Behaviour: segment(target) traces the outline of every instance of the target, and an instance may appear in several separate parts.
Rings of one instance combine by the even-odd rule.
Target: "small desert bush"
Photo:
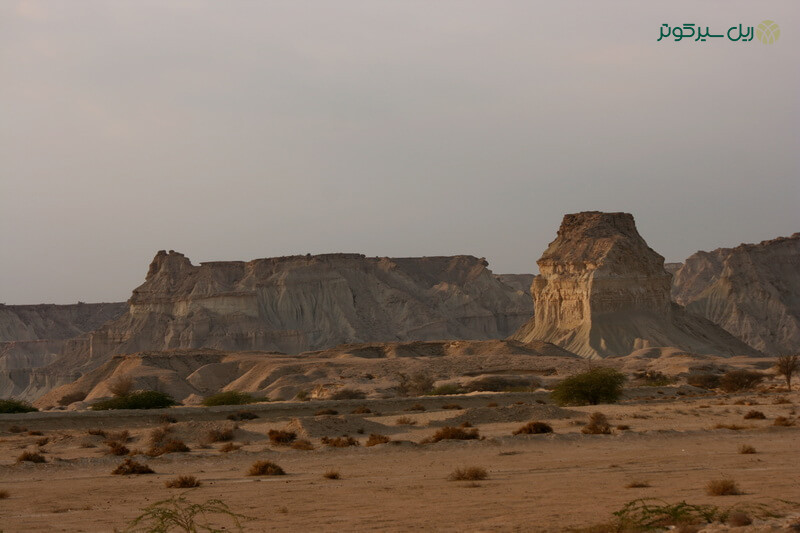
[[[791,404],[791,401],[787,398],[782,396],[774,399],[772,403],[776,405],[787,404]]]
[[[231,441],[234,439],[234,428],[215,428],[208,431],[205,438],[205,442],[210,443],[222,442]]]
[[[454,383],[447,383],[434,388],[428,393],[431,395],[437,396],[444,395],[452,395],[461,394],[466,391],[459,385]]]
[[[31,430],[26,433],[30,436],[42,436],[43,434],[43,432],[38,430]]]
[[[379,434],[370,434],[365,444],[368,447],[387,443],[392,440],[387,436]]]
[[[686,377],[687,384],[692,386],[709,390],[719,387],[721,379],[719,375],[711,373],[691,373]]]
[[[729,514],[726,521],[727,525],[734,527],[741,527],[753,524],[752,523],[752,520],[745,512],[739,511],[734,511]]]
[[[616,429],[620,431],[626,431],[631,429],[631,427],[629,425],[625,424],[620,424],[616,426]]]
[[[315,411],[315,416],[337,415],[338,415],[338,411],[329,408],[327,409],[322,409],[316,412]]]
[[[488,473],[485,468],[472,466],[474,467],[460,467],[455,470],[448,476],[448,480],[453,481],[478,481],[487,479]]]
[[[242,405],[261,401],[248,393],[236,391],[224,391],[204,398],[203,405],[208,406],[233,405]]]
[[[44,446],[49,442],[49,438],[48,437],[44,437],[36,440],[36,445],[42,447],[40,446]]]
[[[258,461],[252,464],[248,472],[248,476],[262,476],[285,475],[285,471],[280,466],[273,462],[269,461]]]
[[[118,377],[114,380],[110,382],[108,386],[108,390],[116,397],[122,397],[128,395],[132,391],[133,387],[133,382],[132,377]]]
[[[313,445],[309,440],[303,439],[298,439],[291,443],[291,448],[296,450],[300,450],[309,451],[315,449]]]
[[[365,406],[361,406],[351,411],[351,414],[368,414],[372,413],[371,409]]]
[[[348,388],[344,387],[334,392],[331,396],[331,400],[342,400],[365,399],[366,397],[366,393],[360,390]]]
[[[171,480],[165,481],[165,486],[168,488],[193,488],[198,487],[202,484],[195,476],[187,475],[181,475]]]
[[[672,384],[675,380],[658,371],[646,371],[635,376],[643,385],[655,387],[662,386],[667,386]]]
[[[91,405],[90,409],[95,410],[139,409],[137,410],[165,408],[176,404],[175,400],[167,394],[156,391],[137,391],[126,395],[100,401]]]
[[[10,493],[6,490],[0,490],[0,499],[6,499],[10,497]]]
[[[760,411],[754,410],[750,411],[744,415],[744,419],[757,419],[761,420],[766,419],[766,417],[764,413]]]
[[[488,404],[487,402],[487,407],[498,407],[498,403],[496,402],[489,402]]]
[[[151,446],[151,448],[146,452],[148,456],[155,457],[170,453],[185,453],[190,451],[190,449],[183,441],[176,439],[171,439],[160,444]]]
[[[776,426],[789,427],[794,425],[793,421],[786,417],[780,416],[779,416],[774,419],[773,425]]]
[[[219,451],[224,453],[228,453],[234,451],[235,451],[241,448],[242,447],[231,442],[228,442],[219,448]]]
[[[465,384],[464,389],[469,392],[521,392],[533,390],[541,385],[541,382],[534,378],[519,377],[511,376],[487,376],[475,379]]]
[[[127,455],[131,452],[125,445],[118,441],[110,440],[105,442],[107,448],[106,453],[110,455],[121,456]]]
[[[719,480],[713,480],[708,482],[706,486],[706,493],[713,496],[732,495],[739,495],[741,492],[736,482],[730,479],[721,479]]]
[[[396,419],[395,422],[396,425],[416,425],[417,421],[409,417],[404,416]]]
[[[169,426],[163,427],[155,428],[150,432],[149,437],[149,441],[150,445],[154,446],[160,444],[166,437],[170,430]]]
[[[23,433],[27,431],[27,428],[17,425],[13,425],[8,427],[7,431],[11,433]]]
[[[341,477],[340,472],[336,470],[327,470],[323,475],[324,479],[335,480],[339,480]]]
[[[543,422],[533,421],[524,425],[513,431],[513,435],[519,435],[523,434],[527,435],[534,434],[540,434],[553,433],[553,428],[548,424]]]
[[[581,432],[585,434],[605,434],[603,435],[611,434],[611,428],[607,418],[603,413],[595,412],[590,415],[589,423],[586,426],[582,428]]]
[[[0,399],[0,413],[4,414],[13,413],[19,413],[36,412],[38,409],[23,401],[8,399]]]
[[[714,429],[726,429],[734,431],[739,431],[747,428],[744,428],[746,427],[740,425],[734,424],[720,424],[722,423],[714,425]]]
[[[397,392],[401,396],[420,396],[429,393],[433,387],[435,380],[423,372],[418,372],[410,376],[401,373],[399,376],[400,381],[396,387]]]
[[[163,424],[172,424],[177,423],[177,419],[169,415],[165,414],[161,414],[158,418],[158,421]]]
[[[142,509],[143,513],[129,523],[126,532],[140,531],[155,532],[182,531],[189,533],[204,531],[210,532],[233,531],[243,531],[241,523],[249,518],[231,511],[225,503],[218,499],[211,499],[201,504],[197,503],[192,503],[182,496],[157,502]],[[221,524],[222,519],[227,519],[231,524],[226,526]]]
[[[765,379],[765,375],[761,373],[747,370],[730,370],[721,377],[720,386],[725,392],[734,392],[754,389],[753,388]]]
[[[408,411],[426,411],[426,407],[423,405],[419,403],[417,403],[403,410]]]
[[[297,436],[295,432],[286,431],[280,430],[269,430],[268,435],[269,439],[272,444],[277,444],[282,445],[289,444],[295,440]]]
[[[626,485],[626,488],[647,488],[651,486],[647,481],[639,480],[635,480],[630,482]]]
[[[742,444],[738,449],[738,453],[741,454],[755,454],[756,450],[753,446],[745,444]]]
[[[340,448],[352,446],[359,446],[360,444],[358,440],[348,436],[344,436],[335,438],[323,437],[321,440],[322,443],[330,447],[335,447]]]
[[[455,427],[445,426],[436,431],[435,434],[424,441],[426,442],[434,443],[443,440],[471,440],[480,438],[479,433],[477,429],[468,429]]]
[[[75,391],[77,392],[69,393],[64,395],[59,399],[57,403],[61,406],[67,406],[73,403],[82,401],[87,397],[87,393],[83,391]]]
[[[88,435],[96,436],[107,437],[107,432],[101,429],[89,429],[91,430],[87,430]]]
[[[442,409],[449,410],[462,410],[463,408],[461,405],[453,403],[454,404],[446,404],[442,405]]]
[[[612,403],[617,401],[622,393],[622,388],[626,378],[622,373],[614,369],[601,367],[564,379],[556,385],[551,394],[554,400],[561,405],[596,405],[600,403]]]
[[[155,472],[147,465],[129,458],[126,459],[111,472],[112,475],[134,475],[151,474]]]
[[[109,440],[115,440],[124,443],[128,443],[131,439],[129,430],[123,430],[118,432],[103,432],[103,436],[104,436]]]
[[[47,462],[44,456],[37,452],[24,451],[17,459],[17,463],[25,462],[40,463],[45,463]]]
[[[244,421],[253,420],[259,418],[257,415],[249,411],[238,411],[235,413],[229,414],[226,418],[232,421]]]

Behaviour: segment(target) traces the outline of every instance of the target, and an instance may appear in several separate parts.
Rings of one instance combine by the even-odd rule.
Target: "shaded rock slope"
[[[800,352],[800,232],[789,236],[752,244],[743,244],[734,248],[720,248],[710,252],[698,252],[688,258],[675,275],[672,286],[673,299],[691,312],[711,320],[741,340],[769,355]]]

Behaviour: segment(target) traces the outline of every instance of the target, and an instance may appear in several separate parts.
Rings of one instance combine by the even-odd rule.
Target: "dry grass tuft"
[[[409,417],[408,417],[402,416],[404,417],[400,417],[395,420],[395,425],[416,425],[417,421]]]
[[[234,430],[231,428],[227,428],[223,429],[210,429],[206,436],[205,441],[209,443],[223,442],[232,441],[234,438]]]
[[[168,488],[192,488],[199,487],[202,483],[193,476],[189,475],[182,475],[171,480],[165,481],[165,486]]]
[[[112,475],[136,475],[151,474],[155,472],[147,465],[128,458],[123,461],[116,469],[111,472]]]
[[[13,425],[8,427],[7,431],[11,433],[23,433],[27,431],[27,428],[22,427],[17,425]]]
[[[281,445],[285,445],[289,444],[295,440],[297,436],[295,432],[286,431],[280,430],[269,430],[268,435],[269,439],[272,444]]]
[[[620,431],[626,431],[631,429],[631,427],[629,425],[625,424],[621,424],[616,426],[616,429]]]
[[[27,432],[28,436],[42,436],[44,432],[36,430],[32,430]]]
[[[96,436],[107,437],[107,433],[104,430],[100,429],[91,429],[87,431],[88,434],[92,436]]]
[[[229,414],[226,418],[233,421],[244,421],[253,420],[259,418],[256,414],[249,411],[238,411],[235,413]]]
[[[794,425],[793,421],[786,417],[781,416],[777,416],[779,417],[776,417],[773,423],[774,426],[789,427]]]
[[[297,450],[302,450],[307,451],[314,450],[315,448],[312,443],[308,440],[304,439],[299,439],[291,443],[291,448]]]
[[[10,493],[6,490],[0,490],[0,499],[6,499],[10,497]]]
[[[542,434],[553,433],[553,428],[548,424],[543,422],[533,421],[522,426],[515,430],[512,434],[514,435],[527,434],[525,435],[536,434]]]
[[[130,451],[126,446],[118,441],[112,440],[108,440],[104,443],[107,447],[105,453],[109,455],[121,456],[128,455]]]
[[[182,441],[177,439],[171,439],[161,444],[153,446],[147,451],[147,455],[154,457],[170,453],[182,453],[189,452],[190,448]]]
[[[387,443],[392,440],[387,436],[378,434],[370,434],[365,444],[368,447]]]
[[[287,474],[280,466],[273,462],[269,461],[258,461],[252,464],[248,472],[248,476],[283,475]]]
[[[764,413],[760,411],[754,410],[750,411],[744,415],[744,419],[756,419],[761,420],[766,419],[766,417]]]
[[[487,479],[488,473],[483,467],[476,467],[461,467],[456,469],[448,476],[448,480],[453,481],[478,481]]]
[[[359,441],[351,437],[347,436],[333,438],[325,437],[324,436],[321,440],[322,443],[330,447],[336,447],[340,448],[352,446],[358,446],[360,445]]]
[[[753,454],[757,453],[755,448],[753,446],[745,444],[742,444],[738,449],[738,453],[741,454]]]
[[[745,512],[738,511],[731,512],[726,521],[727,525],[734,527],[742,527],[747,526],[752,524],[752,520]]]
[[[648,481],[640,480],[636,480],[629,482],[626,486],[626,488],[647,488],[652,486],[647,482]]]
[[[227,453],[235,451],[240,449],[242,447],[239,445],[237,445],[231,442],[228,442],[219,448],[219,451],[223,453]]]
[[[341,479],[341,476],[339,471],[335,470],[328,470],[322,475],[326,479],[333,480],[337,480]]]
[[[611,428],[607,418],[605,415],[599,412],[595,412],[590,415],[590,422],[580,431],[584,434],[605,434],[603,435],[611,434]]]
[[[746,429],[745,427],[740,425],[734,424],[718,424],[714,426],[714,429],[726,429],[736,431]]]
[[[792,403],[788,398],[781,396],[776,398],[775,398],[772,403],[776,405],[786,404],[790,404]]]
[[[45,446],[49,441],[49,437],[44,437],[36,440],[36,445],[42,447],[40,446]]]
[[[38,452],[25,451],[16,459],[17,463],[25,462],[40,463],[47,463],[46,458]]]
[[[417,403],[403,410],[408,411],[426,411],[426,407],[423,405],[419,403]]]
[[[463,408],[462,406],[458,404],[452,403],[453,404],[448,404],[442,405],[441,409],[450,410],[462,410]]]
[[[437,431],[434,435],[424,440],[423,443],[434,443],[443,440],[472,440],[481,438],[477,429],[468,430],[463,428],[461,428],[446,426]]]
[[[337,411],[333,409],[321,409],[315,413],[315,416],[336,415],[338,415],[338,411]]]
[[[709,481],[706,487],[706,493],[713,496],[734,495],[738,495],[742,494],[736,482],[730,479],[722,479]]]
[[[498,403],[496,402],[489,402],[487,405],[487,407],[498,407]]]
[[[365,406],[360,406],[352,411],[351,413],[354,414],[368,414],[372,413],[371,409]]]

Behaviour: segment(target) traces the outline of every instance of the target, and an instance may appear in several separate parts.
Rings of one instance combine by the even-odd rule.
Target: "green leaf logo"
[[[774,21],[768,20],[763,20],[757,27],[755,31],[757,37],[763,44],[771,44],[777,41],[780,35],[780,27]]]

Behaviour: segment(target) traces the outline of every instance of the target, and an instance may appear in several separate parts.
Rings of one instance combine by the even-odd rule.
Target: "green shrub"
[[[156,409],[169,407],[176,404],[175,400],[167,394],[155,391],[137,391],[126,395],[94,403],[90,408],[94,410],[138,409]]]
[[[686,380],[688,385],[705,389],[713,389],[720,386],[720,376],[712,373],[692,373],[687,376]]]
[[[203,401],[203,405],[208,406],[233,405],[242,405],[256,402],[260,400],[247,393],[236,391],[225,391],[206,397]]]
[[[22,413],[33,412],[38,411],[38,409],[25,402],[11,399],[0,399],[0,413]]]
[[[461,394],[466,391],[459,385],[455,383],[448,383],[434,388],[428,394],[436,396],[441,395],[452,395]]]
[[[231,511],[225,503],[217,499],[208,500],[202,504],[192,503],[182,496],[157,502],[142,509],[143,513],[133,520],[123,531],[128,532],[141,531],[156,532],[179,531],[193,532],[200,531],[243,531],[241,523],[249,518]]]
[[[745,370],[730,370],[721,377],[720,386],[725,392],[734,392],[753,389],[757,385],[765,378],[764,374],[757,372]]]
[[[553,399],[561,405],[596,405],[600,403],[612,403],[617,401],[622,393],[622,387],[626,379],[624,375],[615,369],[599,367],[568,378],[558,383],[551,394]]]

